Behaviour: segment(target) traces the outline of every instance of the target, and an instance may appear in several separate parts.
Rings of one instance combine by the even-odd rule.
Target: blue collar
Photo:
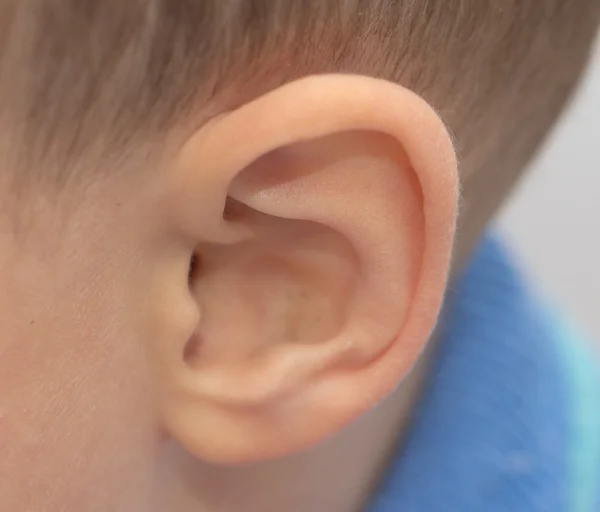
[[[429,384],[416,412],[412,427],[369,512],[460,512],[467,511],[506,512],[551,512],[565,509],[566,496],[565,415],[565,388],[556,354],[551,345],[552,333],[543,313],[530,296],[501,246],[489,237],[483,243],[462,279],[450,290],[441,327],[441,343]]]

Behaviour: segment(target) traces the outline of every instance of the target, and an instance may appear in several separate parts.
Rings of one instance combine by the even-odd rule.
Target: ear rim
[[[401,142],[421,189],[425,227],[422,269],[417,285],[420,299],[411,302],[403,332],[408,339],[420,338],[423,332],[431,333],[435,327],[449,273],[456,222],[459,191],[457,165],[451,138],[440,118],[424,100],[401,86],[377,79],[350,75],[322,75],[305,78],[285,85],[234,111],[235,115],[224,114],[214,119],[195,133],[181,149],[177,168],[186,170],[194,166],[200,153],[207,165],[219,161],[219,168],[229,172],[209,177],[222,195],[215,194],[215,201],[206,208],[220,215],[223,210],[222,198],[227,197],[227,188],[239,170],[245,168],[268,151],[342,131],[363,130],[387,133]],[[248,446],[218,450],[197,447],[197,442],[173,423],[193,421],[171,409],[171,421],[166,421],[165,428],[170,432],[179,431],[177,437],[191,451],[203,459],[222,464],[232,464],[282,456],[307,446],[300,446],[290,450],[279,449],[268,455]],[[386,396],[398,386],[397,377],[387,370],[374,368],[364,375],[363,382],[377,377]],[[411,350],[403,347],[404,356],[386,353],[386,357],[395,357],[406,375],[424,347],[416,342]],[[330,396],[338,396],[341,409],[351,408],[355,417],[358,409],[352,404],[341,405],[348,401],[347,385],[332,377],[330,384]],[[289,109],[289,97],[299,97],[304,108],[293,110],[292,120],[287,119],[283,130],[279,112]],[[346,109],[347,101],[333,93],[341,86],[347,87],[349,79],[352,83],[355,110]],[[263,119],[255,133],[245,136],[247,126],[256,124],[251,119]],[[364,397],[361,402],[372,405],[361,408],[358,415],[370,407],[382,397]],[[239,140],[240,144],[232,151],[224,141]],[[326,419],[319,431],[331,430],[332,421]],[[389,99],[390,108],[381,109],[382,96]],[[260,429],[249,420],[248,429],[258,434]],[[194,381],[187,381],[188,391],[194,395]],[[354,418],[346,418],[335,427],[340,428]],[[223,220],[214,230],[225,229]],[[381,94],[373,95],[374,83]],[[356,384],[356,394],[361,395],[361,386]],[[272,439],[276,432],[271,432],[264,439]],[[325,437],[329,434],[318,433],[315,437]],[[270,141],[270,147],[265,147],[264,140]],[[423,133],[434,134],[430,137],[422,137]],[[422,126],[417,133],[413,126]],[[265,397],[256,397],[259,404]],[[398,347],[399,343],[393,343],[390,347]],[[337,416],[348,416],[346,411]],[[263,108],[268,100],[269,108]],[[440,253],[444,261],[440,265]]]

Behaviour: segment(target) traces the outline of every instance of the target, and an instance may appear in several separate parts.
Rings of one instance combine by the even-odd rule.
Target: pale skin
[[[431,106],[401,86],[370,78],[334,75],[302,79],[207,121],[144,171],[114,172],[63,208],[42,201],[33,211],[27,233],[15,230],[14,214],[9,207],[0,218],[0,509],[30,511],[197,512],[359,511],[368,498],[402,432],[417,394],[428,358],[420,358],[433,334],[450,272],[458,202],[458,172],[450,137]],[[461,260],[473,242],[458,246]],[[189,273],[193,253],[199,264]]]

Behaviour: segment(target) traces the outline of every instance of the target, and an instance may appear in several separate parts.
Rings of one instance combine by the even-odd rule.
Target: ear
[[[394,390],[414,365],[435,326],[446,286],[455,227],[458,192],[457,170],[451,140],[437,114],[421,99],[401,86],[374,79],[347,75],[312,76],[284,86],[215,119],[197,131],[182,148],[171,175],[178,189],[172,217],[188,249],[195,252],[198,265],[190,275],[195,318],[184,335],[167,332],[155,348],[160,360],[161,412],[166,432],[199,457],[212,462],[232,464],[278,457],[306,448],[342,428]],[[182,314],[173,303],[172,316]]]

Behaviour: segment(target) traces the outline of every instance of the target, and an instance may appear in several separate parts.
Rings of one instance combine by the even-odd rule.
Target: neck
[[[169,496],[169,505],[166,509],[183,512],[304,512],[311,510],[330,512],[360,512],[373,493],[410,419],[410,412],[418,396],[424,378],[426,363],[430,358],[426,355],[402,386],[386,401],[333,438],[310,451],[282,460],[247,467],[223,468],[204,465],[176,447],[170,446],[165,450],[175,470],[171,476],[177,484],[176,497]]]

